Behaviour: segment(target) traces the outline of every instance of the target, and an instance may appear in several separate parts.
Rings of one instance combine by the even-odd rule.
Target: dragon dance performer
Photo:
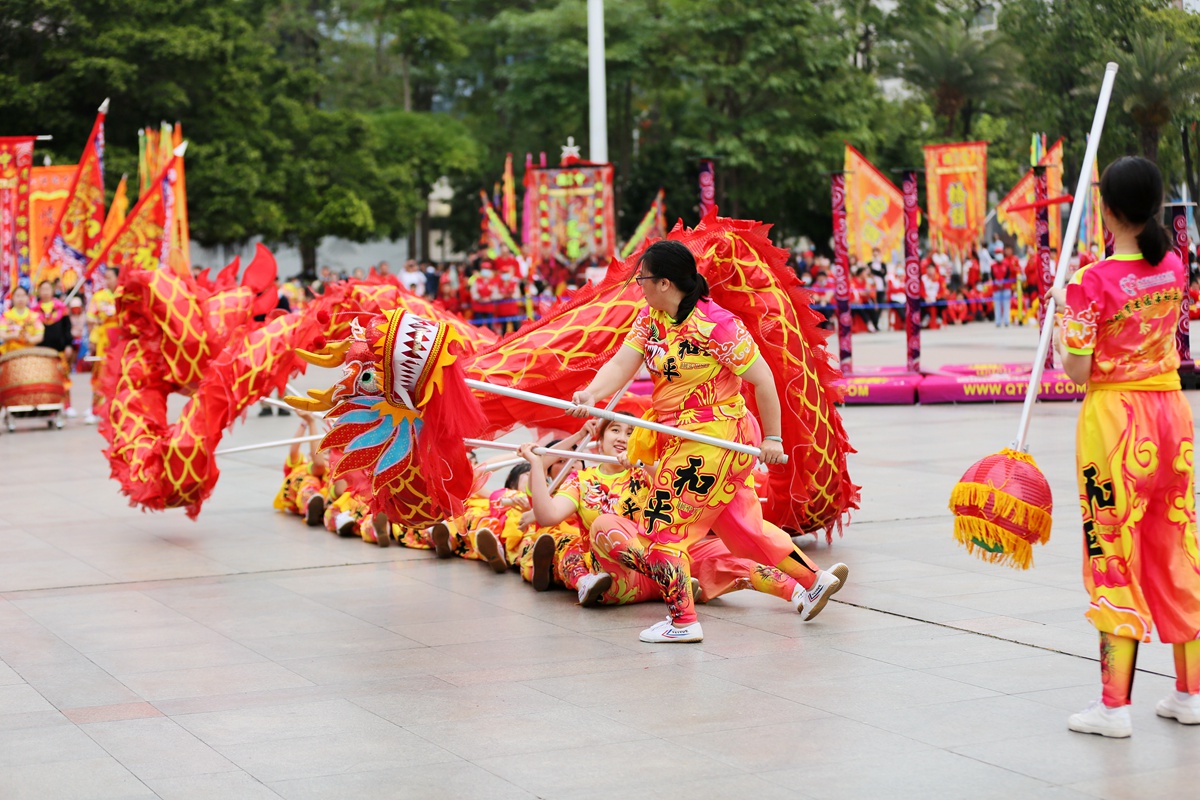
[[[1091,597],[1088,617],[1100,633],[1102,697],[1068,721],[1070,730],[1124,739],[1132,734],[1129,706],[1138,646],[1157,627],[1160,640],[1174,644],[1176,691],[1158,704],[1157,714],[1187,724],[1200,724],[1200,571],[1194,493],[1192,409],[1180,389],[1175,337],[1188,280],[1187,268],[1171,250],[1170,238],[1159,222],[1164,182],[1153,161],[1127,156],[1110,164],[1100,179],[1103,222],[1115,236],[1114,255],[1077,272],[1066,287],[1050,292],[1063,314],[1055,344],[1068,376],[1089,386],[1077,422],[1077,466],[1084,535],[1084,583]]]
[[[284,465],[285,478],[274,501],[274,507],[278,510],[303,516],[309,526],[320,526],[324,521],[327,462],[324,452],[318,449],[316,442],[310,442],[310,457],[304,457],[300,443],[293,444]],[[317,431],[317,420],[310,412],[297,411],[302,421],[296,433],[296,438],[306,435],[315,436]]]
[[[91,370],[92,406],[85,420],[87,424],[97,424],[104,399],[101,387],[101,378],[103,371],[103,360],[109,349],[112,337],[119,326],[117,315],[116,294],[119,282],[119,271],[111,266],[106,268],[104,275],[104,286],[91,295],[87,306],[88,342],[90,353],[98,360],[93,362]]]
[[[640,312],[621,349],[572,400],[580,407],[570,413],[583,417],[596,400],[620,390],[645,361],[653,380],[652,405],[659,422],[759,447],[765,464],[777,464],[783,460],[780,405],[772,371],[739,319],[707,298],[708,288],[689,249],[679,242],[664,240],[649,246],[641,258],[637,280],[649,307]],[[643,546],[626,550],[628,565],[656,579],[668,606],[669,618],[641,632],[642,642],[687,642],[703,640],[690,585],[689,547],[713,530],[734,555],[776,567],[799,583],[793,599],[806,621],[815,617],[844,582],[849,570],[843,563],[823,571],[797,548],[784,531],[764,521],[751,476],[755,457],[669,435],[656,434],[657,468],[643,514],[647,532]],[[752,385],[766,432],[763,436],[741,393],[742,380]]]
[[[44,328],[38,314],[30,307],[28,290],[17,285],[10,294],[11,306],[0,314],[0,355],[24,348],[37,346],[43,341]]]
[[[554,571],[568,588],[576,589],[581,606],[629,604],[662,598],[657,582],[627,566],[623,557],[631,547],[636,547],[646,498],[652,480],[643,468],[604,464],[574,472],[552,498],[545,483],[536,479],[541,458],[527,445],[520,453],[533,465],[532,502],[539,524],[552,524],[576,515],[585,534],[563,545],[556,541]],[[688,548],[693,598],[699,590],[709,600],[733,590],[748,588],[774,594],[790,601],[798,583],[776,569],[733,556],[718,538],[708,535]],[[599,425],[601,452],[608,455],[624,454],[633,429],[630,425],[606,420]]]

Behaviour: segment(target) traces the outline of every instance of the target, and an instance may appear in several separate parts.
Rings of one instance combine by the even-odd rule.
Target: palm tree
[[[1200,72],[1190,63],[1191,51],[1185,43],[1167,40],[1161,32],[1148,35],[1134,34],[1130,36],[1131,50],[1117,54],[1116,59],[1119,65],[1117,89],[1123,110],[1129,114],[1138,127],[1141,150],[1144,157],[1156,162],[1161,131],[1178,111],[1195,100],[1200,91]]]
[[[963,138],[970,138],[973,118],[989,104],[1002,104],[1010,100],[1016,90],[1019,55],[999,34],[974,32],[964,22],[947,20],[935,23],[921,30],[908,34],[898,54],[897,65],[900,76],[929,97],[934,113],[945,120],[944,136],[952,138],[957,123]]]

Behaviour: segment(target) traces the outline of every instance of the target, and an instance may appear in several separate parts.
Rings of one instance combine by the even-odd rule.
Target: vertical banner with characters
[[[1034,168],[1035,198],[1035,236],[1037,248],[1036,252],[1038,268],[1038,299],[1043,298],[1053,285],[1055,278],[1051,250],[1050,234],[1051,224],[1050,206],[1047,202],[1049,198],[1049,167],[1043,165]],[[1046,369],[1054,369],[1054,353],[1052,347],[1047,352],[1045,362]],[[1038,302],[1038,320],[1040,329],[1045,319],[1045,303]],[[1055,217],[1059,215],[1055,206]],[[1061,177],[1061,169],[1057,170]]]
[[[715,167],[713,159],[701,159],[699,171],[699,211],[701,220],[707,216],[716,208],[715,189]]]
[[[1034,204],[1038,200],[1035,171],[1044,167],[1047,184],[1046,200],[1063,196],[1063,152],[1062,139],[1059,139],[1038,158],[1036,167],[1026,172],[996,207],[997,220],[1007,232],[1014,236],[1021,246],[1030,249],[1038,247],[1036,229],[1037,209]],[[1061,215],[1056,204],[1049,211],[1049,246],[1053,249],[1059,248],[1061,241]]]
[[[0,137],[0,300],[6,299],[22,277],[28,277],[30,269],[30,219],[29,194],[35,136]]]
[[[1181,310],[1176,335],[1176,346],[1181,362],[1180,371],[1189,375],[1195,370],[1190,347],[1190,287],[1184,287]],[[1189,262],[1189,244],[1187,215],[1188,206],[1181,203],[1170,205],[1170,231],[1175,251],[1187,270]]]
[[[76,163],[58,166],[34,167],[31,172],[30,185],[30,263],[36,265],[41,264],[47,255],[56,224],[66,204],[77,169]],[[42,272],[40,278],[52,280],[58,277],[58,273],[51,270]]]
[[[99,267],[121,269],[131,266],[146,270],[169,267],[169,226],[174,220],[174,184],[177,176],[174,161],[167,164],[149,185],[112,239],[106,242],[100,253],[88,266],[83,276],[86,282]]]
[[[857,257],[860,263],[867,263],[871,260],[873,248],[878,248],[885,261],[890,260],[902,246],[904,234],[903,199],[901,192],[860,153],[847,143],[845,150],[847,240],[849,251]]]
[[[104,127],[108,100],[99,109],[92,129],[78,164],[67,202],[57,221],[48,251],[43,261],[34,265],[38,273],[46,272],[56,275],[72,273],[76,276],[82,275],[88,265],[98,254],[102,246],[101,236],[105,217],[104,168]]]
[[[593,262],[604,266],[612,259],[615,249],[615,219],[613,185],[613,167],[609,164],[576,163],[557,167],[532,170],[531,187],[537,199],[537,227],[533,257],[533,267],[546,276],[559,265],[572,272]]]
[[[832,205],[834,258],[832,266],[835,292],[835,307],[837,322],[839,349],[839,361],[843,374],[849,374],[852,369],[852,318],[850,310],[849,273],[848,253],[846,235],[845,178],[844,173],[833,173],[831,177],[831,193]]]
[[[918,178],[916,169],[903,172],[904,240],[904,281],[906,304],[905,322],[907,345],[907,370],[914,373],[920,371],[920,338],[922,303],[923,299],[920,266],[919,239]]]
[[[981,236],[986,213],[987,173],[987,142],[971,142],[924,146],[925,158],[930,239],[935,246],[963,253]]]

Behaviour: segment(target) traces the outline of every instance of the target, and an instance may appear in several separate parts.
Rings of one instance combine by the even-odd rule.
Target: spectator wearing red
[[[1004,257],[992,265],[992,292],[996,327],[1009,326],[1010,322],[1010,309],[1012,298],[1012,288],[1019,270],[1019,263],[1014,255],[1011,247],[1005,247],[1004,252]]]

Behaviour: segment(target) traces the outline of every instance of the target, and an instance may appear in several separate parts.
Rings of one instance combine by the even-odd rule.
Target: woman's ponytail
[[[640,261],[651,276],[668,280],[683,293],[674,322],[679,324],[686,320],[700,300],[708,297],[709,289],[706,279],[698,272],[694,256],[688,248],[680,242],[672,240],[662,240],[651,245],[643,254]]]
[[[1158,265],[1172,248],[1172,239],[1159,220],[1162,209],[1164,186],[1161,172],[1153,162],[1141,157],[1125,156],[1111,163],[1101,175],[1099,190],[1105,206],[1123,222],[1131,226],[1145,224],[1136,238],[1143,257],[1151,265]]]
[[[1137,236],[1137,242],[1144,259],[1150,264],[1154,266],[1158,265],[1172,248],[1170,236],[1155,214],[1147,221],[1144,228]]]
[[[697,273],[692,288],[684,295],[679,304],[675,323],[679,324],[686,320],[699,301],[708,296],[709,290],[707,282],[703,275]]]

